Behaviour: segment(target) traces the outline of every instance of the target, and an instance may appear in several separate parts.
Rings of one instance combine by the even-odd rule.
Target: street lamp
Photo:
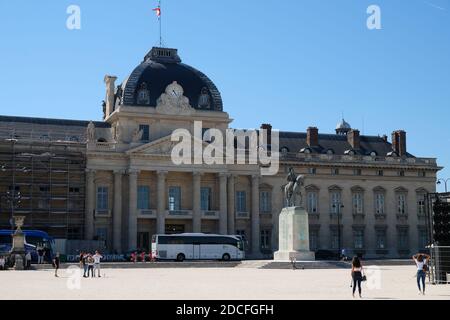
[[[448,181],[450,181],[450,178],[446,179],[438,179],[437,181],[437,185],[441,185],[439,184],[444,183],[445,189],[446,194],[448,192],[447,185]]]
[[[332,205],[333,208],[337,209],[336,211],[337,215],[338,233],[338,255],[340,258],[341,252],[341,225],[340,221],[341,209],[345,208],[344,207],[344,205],[339,202]]]

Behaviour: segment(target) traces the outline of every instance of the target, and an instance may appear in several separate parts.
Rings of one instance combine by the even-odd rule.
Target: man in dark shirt
[[[53,265],[55,269],[55,277],[58,277],[57,273],[60,266],[60,261],[59,252],[57,252],[56,255],[53,260]]]

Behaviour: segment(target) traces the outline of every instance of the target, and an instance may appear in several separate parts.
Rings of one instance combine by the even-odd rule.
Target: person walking
[[[95,271],[98,270],[98,277],[101,277],[100,272],[100,261],[103,257],[104,256],[100,255],[98,251],[95,251],[95,255],[93,256],[94,262],[94,278],[95,276]]]
[[[4,257],[5,256],[0,256],[0,270],[5,270],[5,267],[6,261]]]
[[[358,286],[359,297],[362,298],[362,293],[361,284],[363,280],[363,267],[360,259],[356,256],[355,256],[352,261],[352,268],[351,272],[353,288],[353,293],[352,291],[353,298],[355,297],[356,287]]]
[[[60,266],[60,256],[59,252],[57,252],[53,260],[53,265],[55,269],[55,277],[58,277],[57,273]]]
[[[28,270],[31,268],[31,263],[32,257],[30,252],[28,251],[25,256],[26,266],[25,268]]]
[[[87,253],[81,251],[79,260],[80,266],[81,269],[82,267],[83,271],[83,277],[86,278],[87,276],[88,267],[86,261],[87,257]]]
[[[90,253],[87,258],[87,262],[88,268],[87,276],[88,278],[90,273],[92,278],[93,276],[94,278],[94,259]]]
[[[416,265],[417,269],[417,285],[419,290],[418,294],[421,295],[425,295],[425,287],[426,273],[428,270],[428,262],[430,258],[430,256],[426,254],[420,253],[418,253],[412,257]],[[421,286],[421,282],[422,284],[422,289]]]
[[[43,264],[44,262],[44,248],[40,245],[39,244],[37,248],[38,258],[38,264]]]

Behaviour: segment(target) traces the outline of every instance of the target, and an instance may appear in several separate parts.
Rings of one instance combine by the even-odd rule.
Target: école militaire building
[[[215,128],[224,131],[231,126],[232,121],[223,104],[220,92],[208,76],[181,61],[176,49],[153,48],[136,68],[120,84],[115,76],[105,76],[106,96],[103,106],[104,119],[96,122],[0,116],[0,192],[1,196],[0,228],[11,228],[10,221],[12,214],[26,215],[25,227],[47,231],[55,237],[73,240],[105,240],[106,251],[119,253],[138,248],[150,248],[152,234],[160,233],[198,232],[245,235],[249,243],[248,254],[254,257],[271,256],[278,244],[278,216],[284,204],[283,188],[289,166],[306,177],[304,204],[309,214],[311,250],[345,248],[364,253],[366,257],[405,257],[425,247],[428,240],[425,215],[425,197],[428,192],[435,192],[436,174],[441,169],[434,158],[420,158],[408,153],[405,131],[393,131],[391,140],[386,136],[364,136],[342,119],[333,133],[321,133],[318,128],[310,127],[304,132],[279,132],[280,169],[275,176],[261,176],[259,165],[174,165],[170,156],[175,143],[170,140],[173,130],[183,128],[192,132],[194,121],[202,121],[204,128]],[[271,132],[271,124],[263,124],[261,128]]]

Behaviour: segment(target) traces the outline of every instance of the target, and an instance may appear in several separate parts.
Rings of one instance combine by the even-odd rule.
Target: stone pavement
[[[352,299],[350,284],[350,269],[322,269],[314,270],[265,269],[258,266],[240,268],[155,268],[133,269],[102,269],[102,278],[81,278],[79,268],[60,270],[60,278],[55,278],[52,270],[22,271],[0,271],[0,280],[3,292],[0,299],[102,299],[116,299],[199,300],[214,299],[241,300],[285,299],[292,300],[304,299],[308,300],[327,299]],[[428,285],[427,296],[419,296],[417,292],[414,266],[371,266],[366,262],[369,281],[363,284],[363,299],[450,299],[450,285]]]

